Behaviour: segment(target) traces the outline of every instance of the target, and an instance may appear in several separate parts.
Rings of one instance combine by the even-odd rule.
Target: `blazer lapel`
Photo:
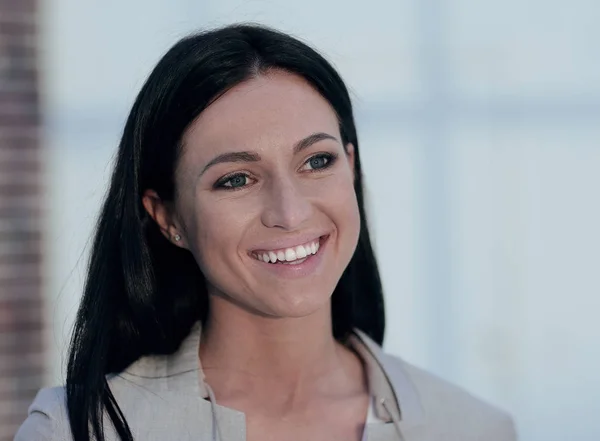
[[[393,440],[410,441],[428,441],[423,430],[425,423],[425,413],[420,401],[418,392],[399,362],[386,355],[381,348],[360,330],[355,330],[355,334],[351,339],[350,343],[364,361],[368,378],[370,392],[374,401],[375,415],[384,422],[367,424],[367,441],[389,441]],[[399,427],[401,435],[397,434]]]

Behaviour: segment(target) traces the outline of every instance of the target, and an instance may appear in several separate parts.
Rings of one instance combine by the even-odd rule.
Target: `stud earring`
[[[175,241],[177,241],[177,242],[181,240],[181,236],[178,234],[177,233],[174,237]]]

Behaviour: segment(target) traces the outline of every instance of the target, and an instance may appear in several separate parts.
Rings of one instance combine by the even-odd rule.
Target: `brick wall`
[[[11,441],[17,427],[25,418],[27,409],[37,390],[42,386],[44,367],[42,327],[43,313],[42,309],[41,226],[41,154],[38,136],[39,120],[38,90],[36,0],[0,0],[0,441]]]

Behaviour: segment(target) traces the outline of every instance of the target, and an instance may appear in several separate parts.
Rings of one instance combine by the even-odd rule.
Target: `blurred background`
[[[179,38],[193,31],[236,21],[256,21],[288,31],[317,47],[339,70],[352,91],[367,185],[368,207],[386,294],[388,320],[385,349],[464,387],[476,395],[514,414],[521,441],[600,441],[600,84],[600,2],[596,0],[445,0],[300,1],[167,0],[0,0],[0,440],[10,440],[39,387],[63,383],[66,348],[85,273],[91,232],[103,196],[122,127],[135,96],[158,58]]]

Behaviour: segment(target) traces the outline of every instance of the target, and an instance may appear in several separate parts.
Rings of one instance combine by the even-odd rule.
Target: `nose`
[[[274,179],[265,191],[264,201],[264,209],[262,215],[262,223],[267,227],[272,228],[276,227],[292,231],[298,228],[307,220],[311,217],[313,211],[313,207],[309,197],[303,190],[300,183],[289,177]]]

